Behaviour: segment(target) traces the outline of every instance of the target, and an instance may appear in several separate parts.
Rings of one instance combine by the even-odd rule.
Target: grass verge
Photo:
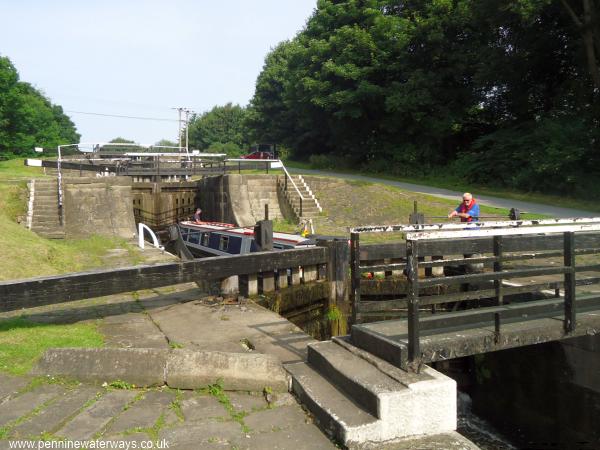
[[[103,258],[109,249],[124,248],[128,251],[126,256],[134,265],[142,260],[133,246],[123,239],[98,235],[83,239],[69,240],[53,240],[45,239],[28,230],[16,221],[22,219],[26,212],[27,188],[27,180],[44,176],[40,169],[24,166],[21,159],[0,161],[0,248],[5,256],[10,254],[10,258],[0,258],[0,280],[7,280],[79,271],[104,266]]]
[[[553,195],[536,192],[524,192],[491,185],[475,184],[437,173],[428,176],[418,177],[399,177],[387,174],[348,169],[338,169],[332,170],[328,169],[324,171],[345,174],[352,174],[373,177],[387,180],[410,183],[465,192],[466,191],[473,192],[477,195],[486,195],[509,199],[532,202],[554,206],[600,212],[600,203],[590,200],[584,200],[564,195]],[[309,163],[289,160],[284,162],[287,166],[299,169],[315,169]]]
[[[49,348],[66,347],[101,347],[103,343],[103,336],[98,332],[96,324],[92,323],[62,324],[40,324],[21,317],[9,319],[0,320],[0,370],[14,375],[21,375],[27,373],[40,356]]]

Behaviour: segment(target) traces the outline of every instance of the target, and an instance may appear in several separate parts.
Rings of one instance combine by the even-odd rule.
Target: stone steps
[[[32,228],[32,231],[41,236],[48,239],[64,239],[65,237],[65,232],[60,230],[61,229],[53,228],[47,228],[43,227],[45,228]]]
[[[333,338],[334,340],[309,344],[307,362],[284,366],[292,376],[292,388],[294,392],[318,420],[322,429],[330,433],[344,445],[349,447],[366,443],[379,443],[420,434],[435,434],[451,431],[456,428],[456,385],[453,380],[426,367],[421,374],[414,374],[403,371],[353,345],[346,339]]]
[[[34,217],[33,219],[35,223],[35,226],[32,226],[32,230],[34,230],[40,227],[60,227],[60,222],[58,218],[59,217]]]
[[[292,390],[299,399],[316,418],[321,429],[333,436],[336,440],[345,444],[359,441],[362,430],[367,429],[377,423],[377,418],[373,416],[356,404],[342,392],[336,388],[333,384],[323,377],[307,363],[296,363],[284,366],[292,376]]]
[[[292,177],[293,181],[304,199],[302,203],[302,217],[300,217],[300,197],[298,193],[291,183],[288,183],[287,189],[284,189],[284,193],[290,205],[299,219],[306,218],[313,218],[318,216],[321,212],[317,205],[317,202],[314,196],[303,182],[301,176],[297,175]]]
[[[382,372],[373,365],[353,354],[333,341],[326,341],[308,346],[308,361],[326,377],[348,394],[359,405],[375,417],[381,418],[389,413],[381,402],[381,394],[390,394],[408,389]]]
[[[63,228],[60,223],[58,204],[58,189],[56,180],[35,180],[34,194],[31,213],[31,231],[43,237],[53,239],[64,239],[65,235]]]

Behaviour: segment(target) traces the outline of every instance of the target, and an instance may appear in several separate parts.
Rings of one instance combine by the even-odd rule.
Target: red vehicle
[[[250,153],[246,155],[241,156],[241,158],[246,159],[275,159],[275,155],[276,153],[275,148],[275,144],[257,144],[250,147]]]

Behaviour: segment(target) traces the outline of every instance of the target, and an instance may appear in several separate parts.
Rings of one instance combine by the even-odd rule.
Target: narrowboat
[[[259,251],[254,239],[254,229],[250,227],[237,227],[231,224],[212,222],[183,221],[178,225],[181,238],[194,257],[239,255]],[[287,233],[273,232],[273,250],[281,250],[314,245],[314,240],[297,235]]]

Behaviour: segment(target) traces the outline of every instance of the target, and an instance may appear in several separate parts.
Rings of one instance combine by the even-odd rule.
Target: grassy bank
[[[368,172],[359,170],[345,169],[337,168],[333,170],[327,169],[321,169],[332,172],[346,174],[361,175],[394,181],[418,184],[434,187],[455,190],[459,192],[473,192],[479,195],[487,195],[502,198],[518,200],[569,208],[600,212],[600,202],[575,198],[566,195],[562,196],[545,194],[536,192],[521,192],[491,185],[487,185],[468,183],[466,181],[457,179],[448,174],[436,174],[428,176],[418,177],[397,177],[381,173]],[[313,169],[320,170],[305,162],[293,161],[285,161],[286,166],[303,169]]]
[[[101,347],[103,343],[103,337],[98,331],[95,323],[60,324],[39,324],[21,317],[10,319],[0,320],[0,371],[15,375],[19,375],[27,373],[40,356],[49,348],[68,347]]]
[[[16,221],[26,214],[27,180],[45,176],[40,168],[25,167],[22,160],[0,161],[0,248],[4,257],[0,259],[0,280],[7,280],[79,271],[104,266],[103,258],[111,248],[126,248],[129,261],[134,264],[140,261],[139,255],[133,246],[123,239],[98,235],[83,239],[71,240],[53,240],[45,239],[28,230]]]
[[[328,184],[314,187],[314,191],[324,210],[324,214],[312,220],[318,234],[345,236],[349,235],[348,228],[358,226],[407,224],[414,207],[414,202],[418,202],[418,211],[424,213],[428,223],[448,222],[447,214],[456,207],[456,201],[448,200],[428,195],[403,190],[399,188],[382,184],[363,181],[336,179],[319,177],[328,180]],[[368,233],[362,235],[360,239],[366,242],[377,242],[402,239],[398,233]],[[508,209],[481,206],[481,215],[494,217],[498,220],[508,219]],[[281,231],[293,232],[298,231],[298,226],[284,221],[276,221],[274,225],[276,230]]]

